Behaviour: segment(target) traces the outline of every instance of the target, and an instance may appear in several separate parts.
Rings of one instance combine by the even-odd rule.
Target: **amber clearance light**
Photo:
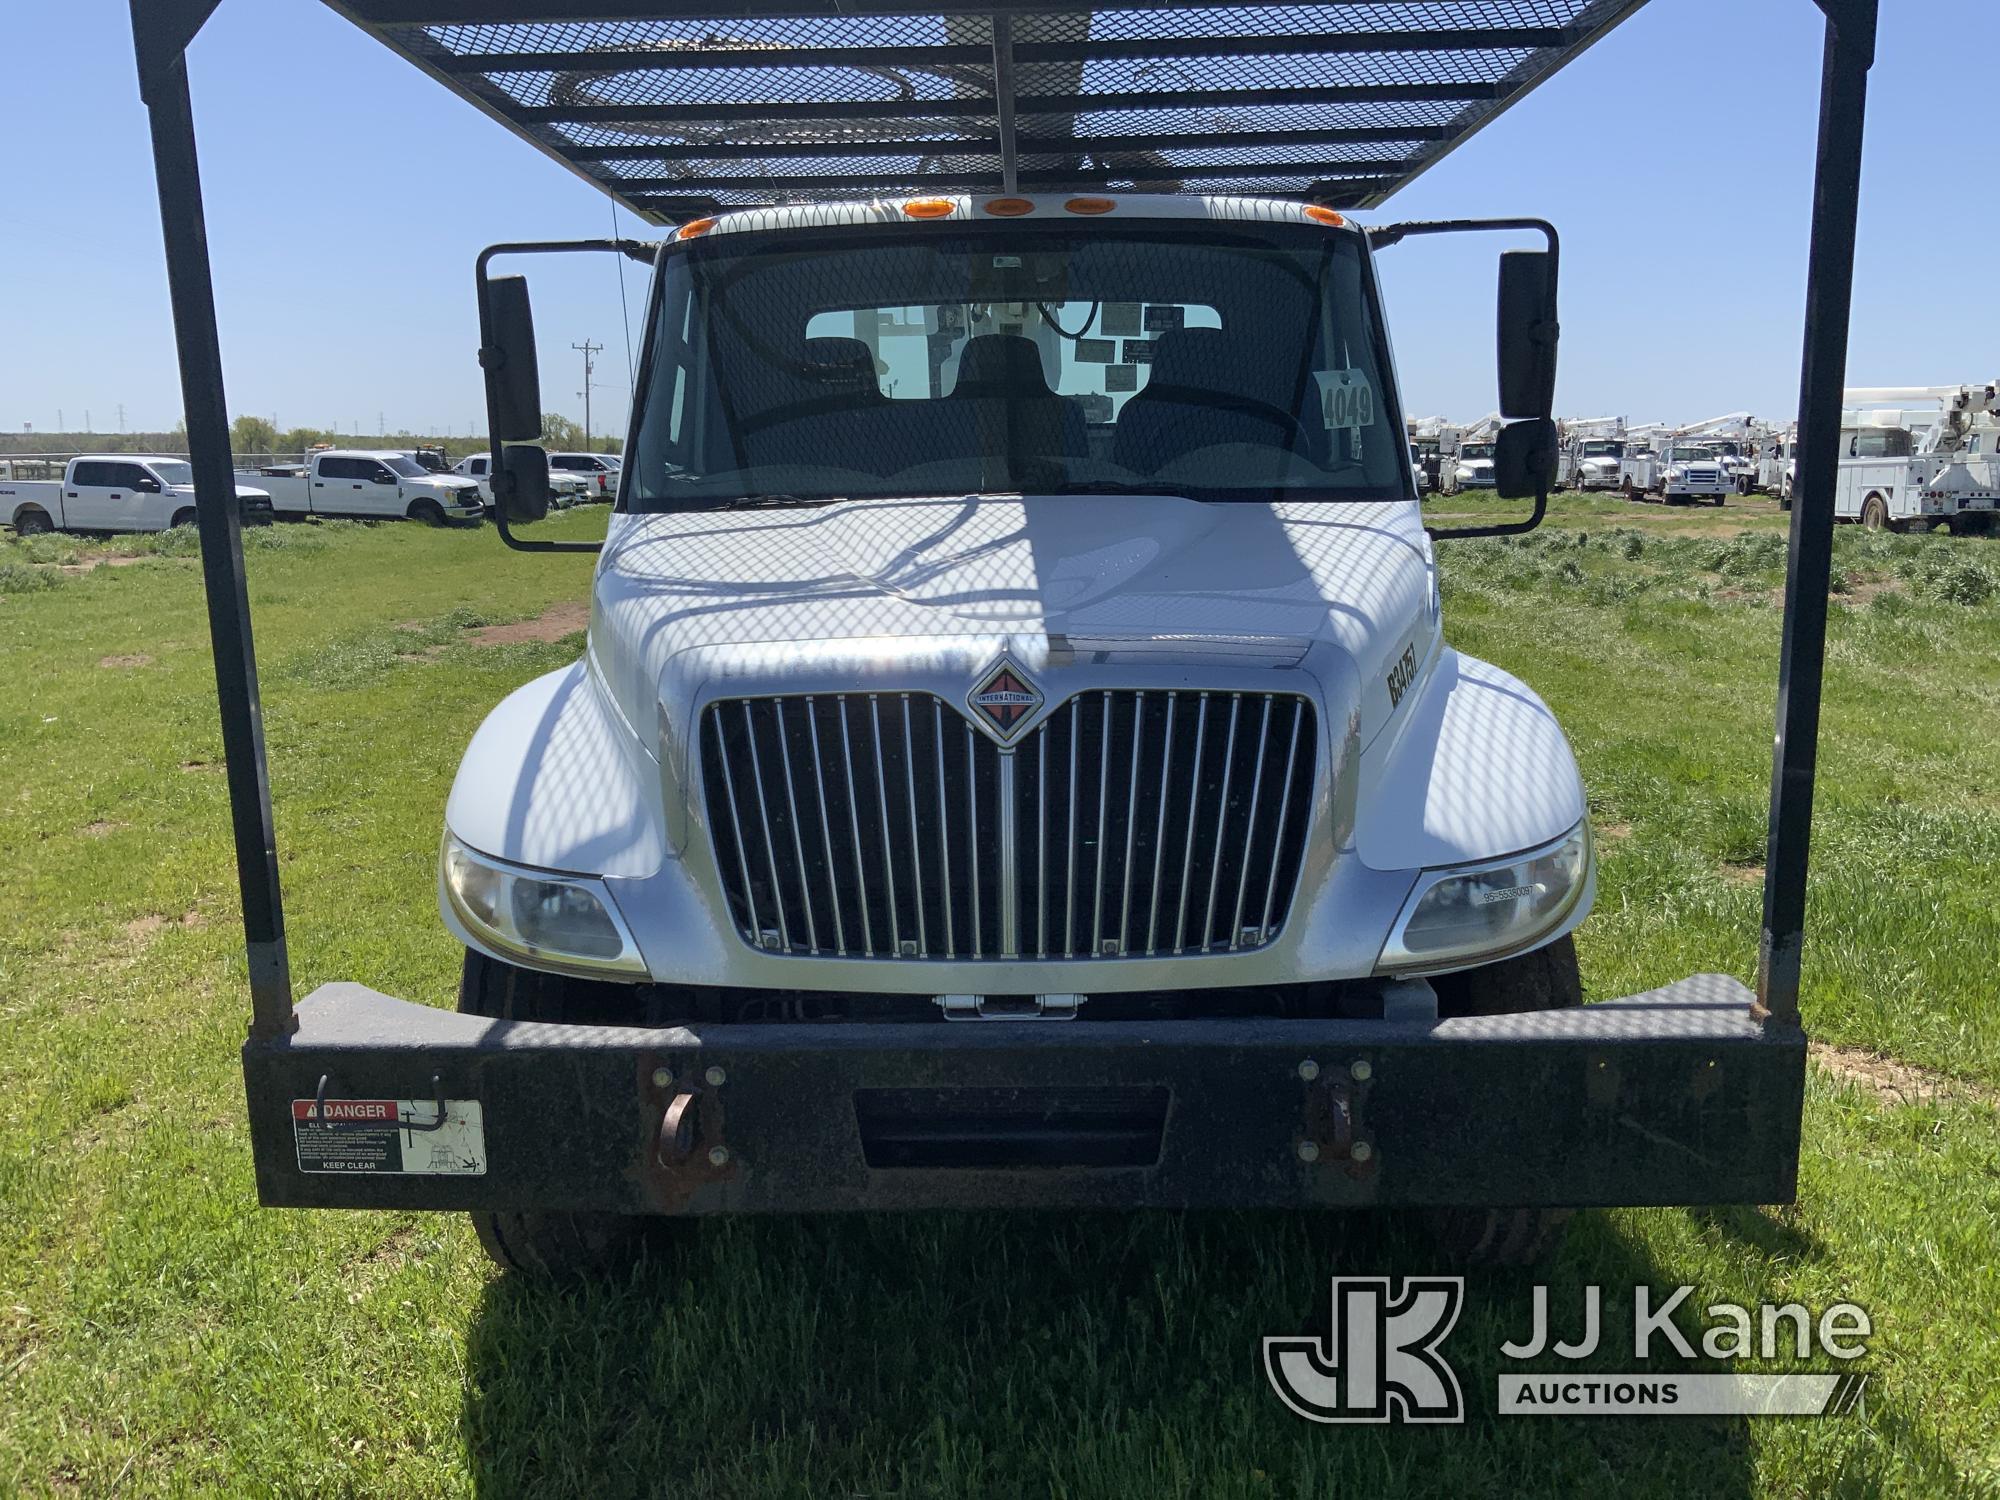
[[[1108,213],[1116,207],[1116,199],[1104,197],[1072,197],[1064,205],[1066,210],[1073,213],[1091,215]]]
[[[1305,216],[1317,222],[1333,227],[1344,227],[1348,222],[1343,214],[1319,205],[1306,205],[1302,211]]]
[[[705,217],[689,221],[678,229],[676,237],[680,239],[690,239],[704,234],[713,229],[717,221],[714,217]]]
[[[953,213],[957,204],[952,198],[919,198],[903,202],[902,210],[905,215],[919,219],[941,218]]]
[[[1030,214],[1035,210],[1035,204],[1029,199],[1017,197],[1003,197],[989,200],[984,204],[984,211],[990,215],[1006,217],[1012,217]]]

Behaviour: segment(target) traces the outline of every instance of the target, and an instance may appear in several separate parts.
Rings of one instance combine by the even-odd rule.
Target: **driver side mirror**
[[[1497,345],[1501,416],[1506,417],[1548,419],[1552,414],[1558,337],[1553,276],[1549,253],[1536,251],[1507,251],[1500,258]]]
[[[526,280],[522,275],[481,279],[481,364],[486,373],[491,434],[498,441],[533,442],[541,436],[542,418],[538,365],[531,307]]]
[[[137,493],[159,494],[163,492],[160,481],[151,477],[142,477],[135,481],[132,487]]]
[[[386,469],[377,469],[371,476],[371,481],[378,485],[394,485],[397,481],[395,475]]]

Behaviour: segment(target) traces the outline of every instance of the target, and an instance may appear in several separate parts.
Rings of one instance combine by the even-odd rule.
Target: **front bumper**
[[[1795,1190],[1805,1051],[1801,1032],[1760,1023],[1739,983],[1700,975],[1642,995],[1576,1010],[1425,1023],[1376,1020],[743,1024],[647,1029],[508,1023],[400,1002],[352,984],[325,985],[299,1005],[294,1036],[247,1043],[244,1063],[260,1198],[268,1206],[600,1210],[665,1214],[973,1207],[1352,1207],[1376,1205],[1566,1206],[1790,1201]],[[403,1101],[406,1120],[433,1118],[432,1099],[457,1123],[478,1103],[480,1137],[444,1175],[401,1175],[345,1160],[331,1171],[297,1120],[344,1101]]]

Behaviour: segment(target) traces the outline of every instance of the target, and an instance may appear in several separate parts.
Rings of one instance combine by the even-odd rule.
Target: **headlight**
[[[1588,887],[1592,868],[1592,849],[1587,817],[1555,844],[1492,864],[1425,872],[1404,907],[1377,962],[1377,972],[1404,975],[1441,972],[1526,949],[1569,917]]]
[[[442,852],[442,881],[453,911],[472,933],[498,951],[521,957],[540,967],[591,974],[646,974],[644,961],[600,880],[508,866],[472,852],[447,833]]]

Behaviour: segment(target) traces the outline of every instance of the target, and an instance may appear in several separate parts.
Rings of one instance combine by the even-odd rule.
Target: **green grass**
[[[628,1284],[552,1294],[494,1276],[458,1217],[256,1210],[236,1058],[246,1005],[202,595],[185,543],[127,545],[133,565],[72,572],[104,549],[56,538],[0,551],[0,1427],[0,1487],[38,1493],[773,1495],[2000,1494],[2000,1116],[1993,869],[2000,864],[2000,546],[1840,533],[1806,979],[1809,1024],[1824,1039],[1879,1050],[1963,1080],[1944,1101],[1902,1107],[1814,1075],[1796,1208],[1585,1213],[1548,1277],[1555,1307],[1574,1310],[1582,1284],[1697,1286],[1696,1300],[1858,1300],[1876,1317],[1866,1413],[1834,1422],[1476,1420],[1461,1430],[1310,1429],[1281,1410],[1257,1373],[1257,1339],[1314,1317],[1330,1273],[1432,1269],[1421,1238],[1400,1222],[1326,1215],[949,1216],[715,1223]],[[1768,507],[1673,513],[1572,497],[1526,542],[1455,544],[1447,556],[1447,616],[1455,643],[1523,674],[1564,717],[1589,780],[1604,867],[1598,908],[1580,939],[1587,985],[1603,997],[1697,970],[1752,970],[1783,547]],[[468,631],[583,596],[589,559],[512,555],[489,533],[293,525],[250,533],[249,558],[293,960],[299,990],[336,977],[448,1004],[458,956],[434,915],[435,830],[456,760],[478,719],[512,686],[575,656],[580,640],[484,647]],[[1490,1404],[1494,1346],[1527,1326],[1528,1282],[1478,1277],[1452,1349],[1477,1414]]]

